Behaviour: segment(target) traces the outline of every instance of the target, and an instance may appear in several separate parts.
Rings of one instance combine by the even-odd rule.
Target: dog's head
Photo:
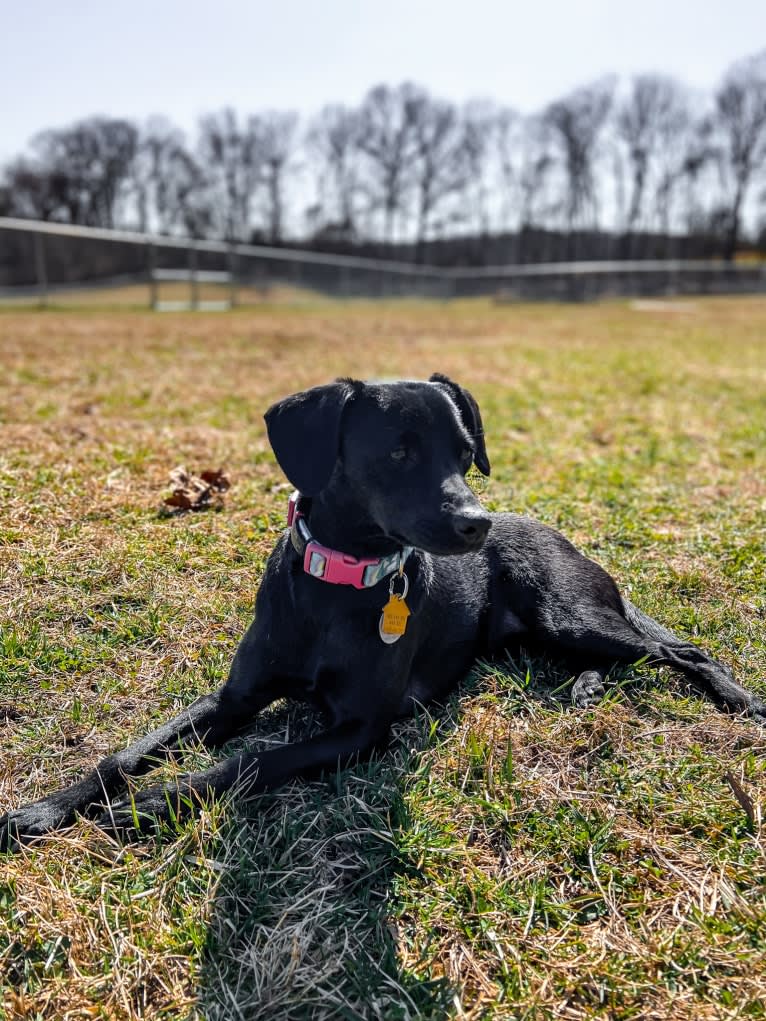
[[[265,415],[269,438],[279,463],[291,483],[307,497],[342,495],[343,505],[351,499],[388,538],[438,554],[462,553],[482,545],[491,523],[464,478],[473,463],[485,476],[490,474],[480,411],[472,394],[445,376],[435,373],[428,382],[412,381],[369,383],[346,379],[298,393],[273,405]]]

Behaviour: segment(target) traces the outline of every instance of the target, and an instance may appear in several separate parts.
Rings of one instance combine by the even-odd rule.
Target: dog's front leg
[[[185,775],[172,784],[137,792],[129,798],[108,807],[97,821],[105,829],[128,835],[155,831],[159,825],[196,814],[206,800],[219,797],[235,787],[245,798],[272,790],[293,778],[314,776],[325,770],[341,767],[370,752],[385,741],[389,729],[378,726],[374,729],[360,721],[344,721],[306,740],[264,752],[245,752],[225,760],[204,771]]]
[[[133,743],[125,749],[105,758],[83,779],[42,799],[11,811],[0,818],[0,850],[13,850],[51,831],[73,823],[77,815],[92,817],[98,815],[110,798],[125,788],[128,777],[141,775],[153,768],[184,744],[198,740],[211,747],[223,742],[251,718],[261,706],[235,699],[226,687],[216,692],[202,697],[169,722]]]

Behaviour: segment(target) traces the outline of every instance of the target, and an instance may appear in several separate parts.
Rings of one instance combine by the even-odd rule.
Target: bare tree
[[[377,86],[367,94],[359,112],[358,148],[365,157],[365,173],[360,185],[367,198],[369,212],[382,212],[383,237],[389,241],[394,241],[396,221],[404,215],[412,186],[412,168],[415,149],[415,140],[411,101],[417,95],[418,89],[408,82],[394,88],[384,85]]]
[[[208,197],[207,202],[209,211],[205,215],[214,225],[214,229],[228,240],[249,240],[251,230],[253,202],[262,180],[263,159],[258,120],[253,116],[240,124],[238,117],[230,107],[217,113],[203,117],[199,124],[199,160],[206,176]],[[196,199],[200,212],[205,205],[199,195]]]
[[[494,135],[499,178],[502,195],[499,222],[505,229],[512,230],[520,226],[522,214],[522,190],[521,186],[525,121],[516,111],[502,106],[497,110],[493,135]]]
[[[435,226],[434,220],[446,201],[457,194],[463,186],[467,175],[466,152],[457,111],[449,102],[431,98],[425,90],[421,90],[408,98],[408,116],[412,125],[414,162],[413,169],[416,210],[416,240],[420,250],[431,228]]]
[[[258,116],[254,122],[254,128],[258,141],[262,170],[261,179],[264,185],[264,200],[268,240],[272,243],[279,243],[283,238],[286,208],[286,183],[290,168],[290,162],[294,155],[298,117],[293,113],[280,113],[274,112]]]
[[[558,147],[565,183],[564,215],[566,227],[570,233],[578,226],[595,225],[598,217],[598,198],[595,172],[599,151],[599,137],[611,108],[615,82],[612,77],[605,77],[551,104],[545,111],[544,118],[551,130]]]
[[[753,176],[766,162],[766,50],[732,65],[715,95],[717,124],[721,138],[721,166],[728,195],[729,223],[726,240],[725,254],[728,259],[734,258],[741,231],[742,211]]]
[[[518,184],[520,206],[518,246],[515,255],[517,261],[528,261],[530,257],[546,259],[551,258],[544,230],[559,219],[562,205],[560,196],[554,186],[553,173],[556,162],[555,149],[552,130],[542,115],[533,115],[522,119],[520,126]]]
[[[712,142],[712,122],[704,108],[694,109],[688,93],[686,99],[658,123],[657,146],[650,191],[655,223],[661,232],[668,237],[668,255],[672,254],[672,245],[669,239],[671,231],[685,229],[692,220],[699,219],[698,211],[700,190],[707,181],[714,161],[715,151]],[[678,199],[685,200],[685,215]]]
[[[187,149],[183,134],[165,119],[157,117],[149,121],[140,135],[133,175],[136,208],[139,227],[142,231],[153,230],[166,234],[180,227],[196,235],[204,224],[197,222],[193,211],[197,194],[202,198],[205,187],[205,178],[197,162]]]
[[[483,100],[466,103],[461,112],[461,146],[464,171],[462,192],[463,202],[462,219],[468,227],[482,237],[489,233],[491,222],[490,198],[495,191],[489,172],[497,122],[497,108],[492,104]]]
[[[613,77],[602,78],[559,99],[531,118],[484,100],[458,107],[411,83],[375,86],[357,107],[326,106],[302,133],[295,113],[276,111],[243,117],[229,108],[202,118],[192,149],[173,125],[158,117],[139,130],[128,121],[97,116],[36,136],[25,154],[0,169],[0,209],[12,215],[104,227],[132,224],[144,229],[250,241],[254,234],[278,244],[291,232],[297,202],[313,188],[316,199],[305,216],[315,240],[345,245],[362,240],[415,241],[420,256],[428,239],[456,234],[453,257],[483,261],[488,258],[549,258],[564,255],[560,232],[568,232],[568,257],[577,257],[583,229],[596,228],[605,209],[620,232],[625,250],[658,245],[649,230],[665,234],[667,255],[681,245],[681,232],[720,238],[731,259],[757,202],[766,203],[766,51],[732,65],[714,94],[704,99],[665,75],[643,74],[633,77],[615,107]],[[490,230],[518,234],[487,246]],[[598,251],[609,255],[614,244],[601,238]]]
[[[351,239],[356,233],[357,204],[360,174],[358,141],[360,117],[358,112],[341,105],[330,105],[323,108],[311,124],[306,137],[306,146],[313,164],[318,165],[318,185],[319,201],[315,216],[321,220],[320,230],[333,227]]]
[[[12,189],[18,190],[18,203],[32,215],[44,219],[55,219],[91,226],[112,228],[117,222],[121,202],[125,197],[136,152],[138,132],[135,126],[124,120],[95,117],[77,123],[68,128],[48,130],[37,135],[32,142],[33,158],[18,161],[8,171]]]
[[[92,172],[100,177],[100,186],[94,189],[94,201],[100,208],[100,219],[106,226],[114,226],[117,218],[118,205],[125,194],[136,153],[138,140],[138,131],[135,125],[125,120],[98,118],[93,123],[99,142],[98,170],[92,167]]]
[[[524,117],[509,108],[500,108],[495,112],[492,134],[492,150],[489,154],[484,173],[489,189],[500,192],[501,200],[497,208],[498,223],[509,235],[504,243],[505,258],[515,261],[524,261],[530,257],[541,258],[546,250],[544,229],[560,212],[561,203],[551,191],[552,173],[555,163],[555,150],[552,130],[543,117],[536,115]]]
[[[637,228],[646,212],[647,190],[659,156],[658,150],[661,144],[666,145],[672,135],[685,127],[687,122],[686,95],[674,79],[658,74],[644,74],[633,77],[628,93],[619,105],[615,120],[616,133],[625,150],[629,181],[629,196],[624,224],[627,231],[632,232]]]
[[[55,170],[47,169],[27,158],[22,157],[7,165],[4,174],[6,184],[3,190],[5,194],[5,215],[42,220],[69,221],[70,204],[69,200],[70,180],[68,175]]]

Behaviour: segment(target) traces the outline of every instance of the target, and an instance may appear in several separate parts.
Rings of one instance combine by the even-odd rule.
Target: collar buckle
[[[308,527],[301,504],[304,499],[296,490],[289,498],[287,519],[292,545],[302,558],[304,571],[313,577],[332,584],[350,585],[358,589],[370,588],[396,571],[402,573],[405,561],[413,551],[413,547],[408,547],[382,558],[378,557],[357,558],[345,553],[325,547],[314,539]]]

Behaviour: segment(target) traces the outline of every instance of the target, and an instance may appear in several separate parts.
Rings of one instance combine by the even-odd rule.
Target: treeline
[[[35,136],[27,152],[4,166],[0,180],[0,214],[89,225],[278,245],[296,243],[330,251],[357,251],[451,264],[586,258],[732,255],[745,244],[766,250],[766,51],[733,64],[711,94],[702,97],[671,77],[646,73],[625,81],[605,76],[527,116],[485,100],[457,106],[412,83],[372,88],[358,106],[328,105],[306,123],[290,111],[241,115],[228,108],[201,118],[191,141],[166,119],[154,118],[141,126],[123,119],[94,117]]]

